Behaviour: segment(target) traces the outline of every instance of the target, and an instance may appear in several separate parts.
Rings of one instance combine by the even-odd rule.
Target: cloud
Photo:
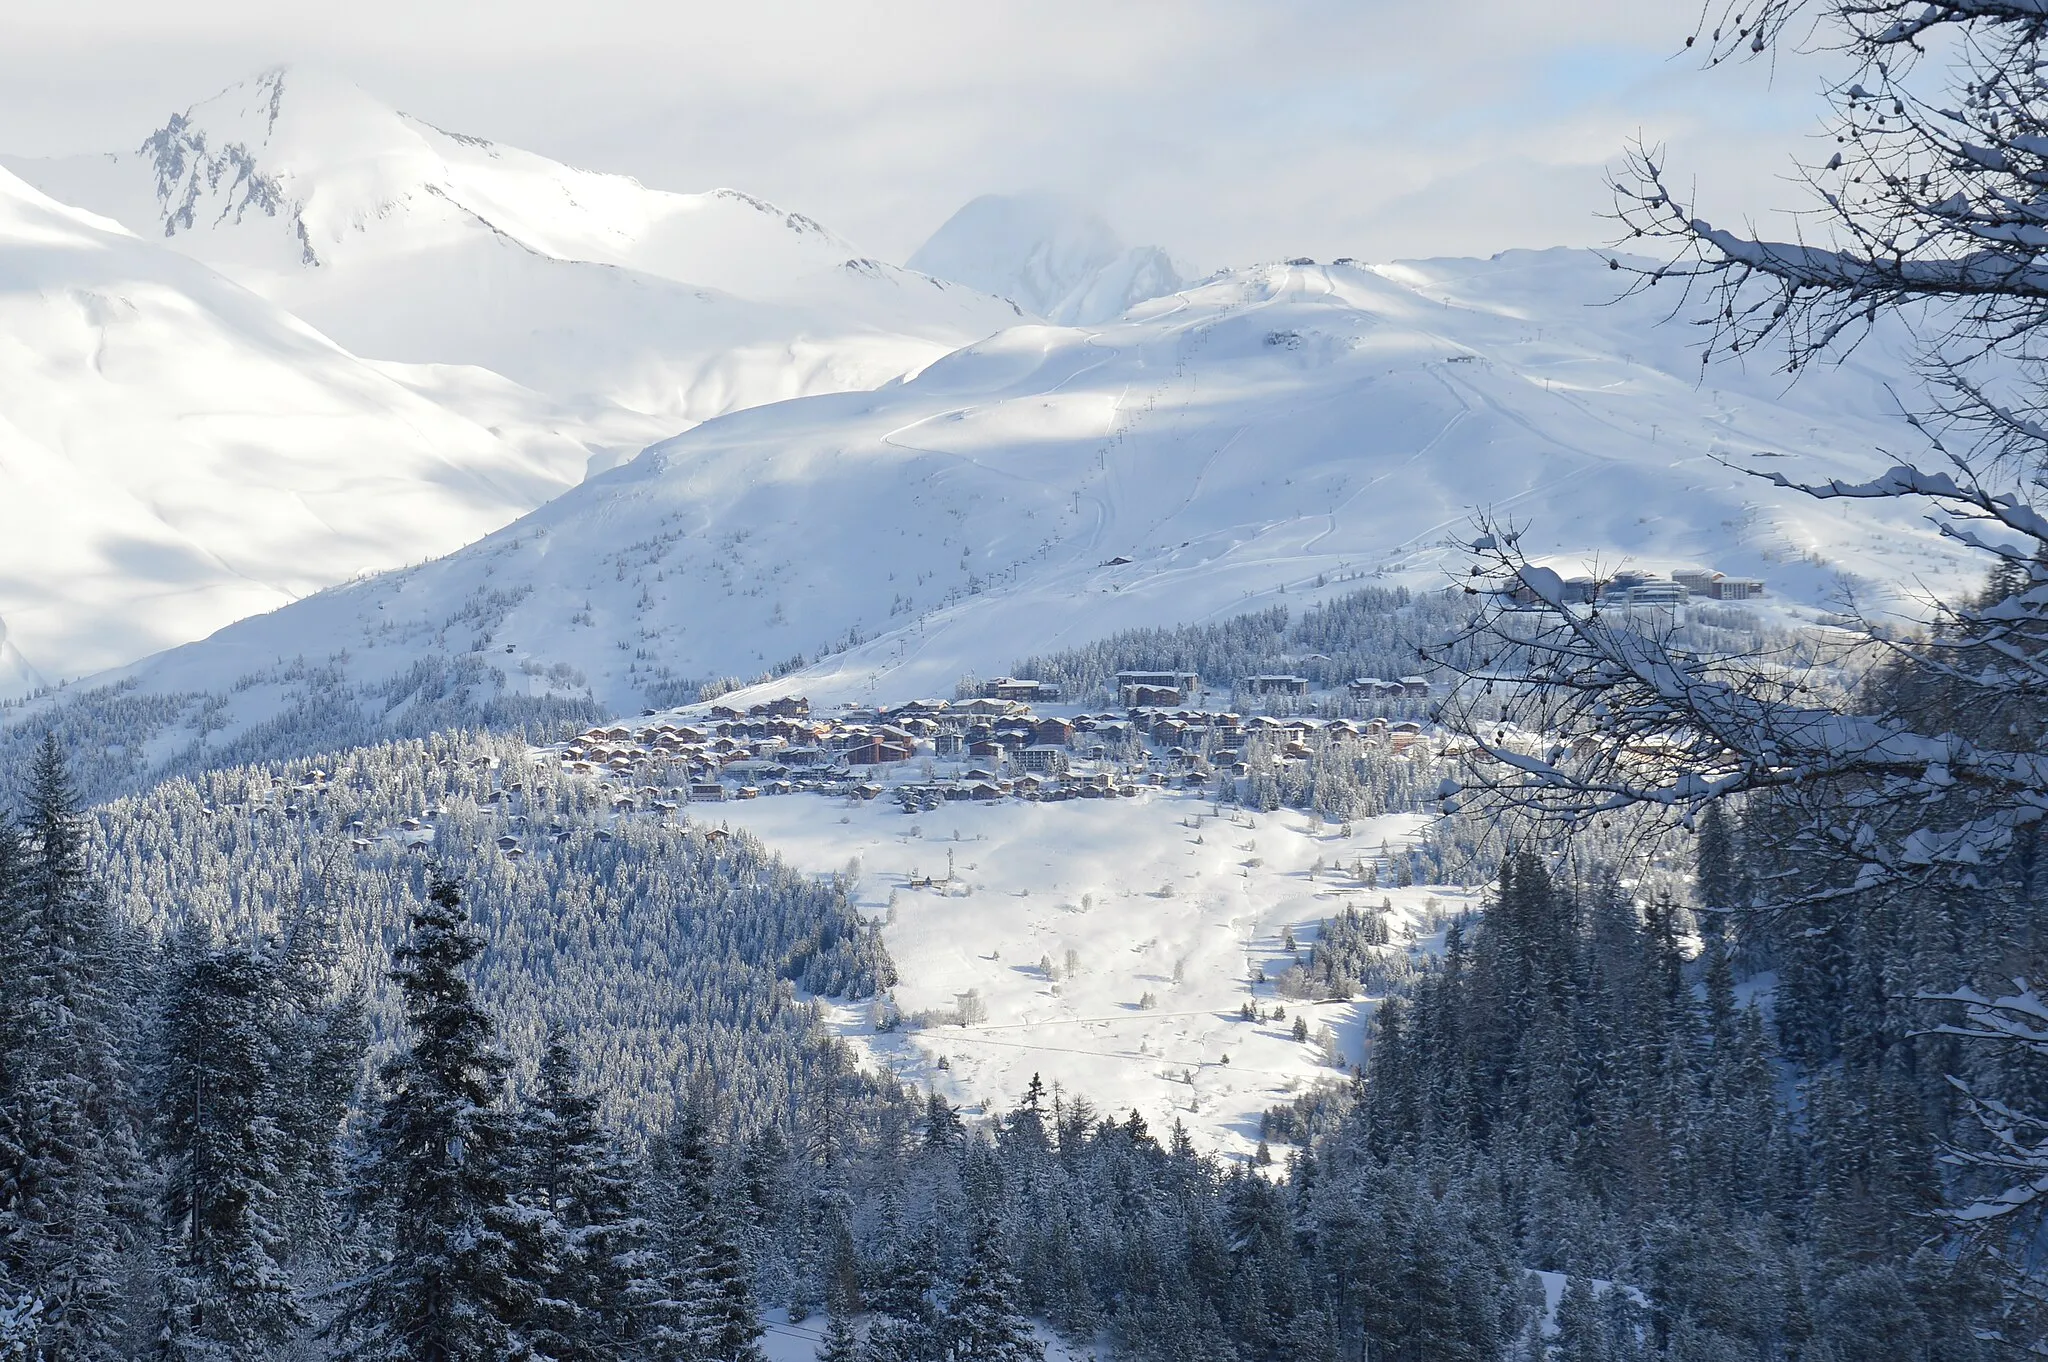
[[[1705,73],[1677,54],[1697,8],[1691,0],[1585,0],[1567,7],[1484,0],[1419,5],[1388,0],[1096,0],[687,3],[377,0],[311,8],[245,0],[93,0],[14,15],[0,64],[0,147],[30,154],[132,145],[169,113],[277,60],[315,60],[434,123],[679,190],[733,184],[816,216],[876,253],[901,259],[963,201],[982,191],[1053,190],[1098,204],[1130,239],[1156,241],[1208,267],[1295,254],[1385,257],[1604,240],[1602,170],[1636,134],[1667,142],[1725,218],[1751,217],[1797,197],[1780,179],[1814,114],[1815,69],[1802,61]]]

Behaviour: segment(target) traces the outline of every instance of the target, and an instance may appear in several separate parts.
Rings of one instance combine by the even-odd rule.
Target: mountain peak
[[[1127,247],[1104,218],[1068,198],[1047,194],[984,194],[964,205],[908,260],[911,268],[1010,298],[1040,316],[1064,324],[1093,324],[1117,317],[1135,303],[1177,290],[1184,281],[1180,268],[1157,246]]]

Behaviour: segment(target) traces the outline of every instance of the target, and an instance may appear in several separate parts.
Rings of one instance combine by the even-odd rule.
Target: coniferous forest
[[[776,1319],[823,1319],[819,1356],[893,1361],[1036,1357],[1049,1334],[1123,1358],[1988,1359],[2027,1329],[2024,1259],[1945,1214],[1996,1183],[1983,1103],[2021,1111],[2039,1082],[2027,1053],[1971,1040],[1962,1003],[1923,1000],[2008,970],[2029,951],[2025,899],[1990,914],[1966,899],[1853,902],[1788,914],[1740,912],[1764,883],[1816,872],[1766,798],[1708,811],[1690,840],[1695,893],[1643,899],[1618,866],[1522,848],[1502,858],[1484,913],[1452,924],[1443,951],[1379,1009],[1367,1065],[1300,1123],[1273,1113],[1271,1163],[1221,1164],[1173,1128],[1040,1084],[985,1121],[863,1073],[804,998],[865,995],[894,981],[887,953],[835,883],[794,875],[746,838],[601,817],[535,776],[516,783],[534,854],[508,860],[489,837],[507,815],[493,766],[517,745],[449,739],[364,749],[311,766],[238,768],[87,812],[52,739],[14,779],[24,793],[1,838],[0,1202],[8,1348],[21,1357],[752,1358]],[[1368,968],[1376,944],[1364,919],[1327,931],[1312,964],[1349,975]],[[379,834],[411,813],[434,819],[435,846]],[[1896,693],[1922,684],[1896,668],[1881,683]]]

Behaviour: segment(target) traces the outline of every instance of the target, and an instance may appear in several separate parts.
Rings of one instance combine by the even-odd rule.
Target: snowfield
[[[1134,800],[960,804],[909,816],[881,800],[863,803],[801,794],[690,809],[697,822],[746,829],[794,865],[821,874],[858,867],[856,902],[885,923],[884,938],[903,978],[892,999],[905,1018],[932,1013],[933,1023],[877,1033],[875,1007],[841,1008],[837,1026],[874,1064],[986,1115],[1008,1109],[1034,1076],[1119,1117],[1135,1108],[1158,1134],[1181,1120],[1201,1148],[1246,1157],[1258,1146],[1260,1113],[1324,1082],[1343,1081],[1360,1061],[1370,1001],[1295,1002],[1252,980],[1257,970],[1276,980],[1290,962],[1281,935],[1291,928],[1304,955],[1323,917],[1391,900],[1392,951],[1430,949],[1441,937],[1437,918],[1475,904],[1475,890],[1442,887],[1366,888],[1348,870],[1413,834],[1421,816],[1399,815],[1329,826],[1295,811],[1253,815],[1216,807],[1198,796],[1153,792]],[[966,1027],[945,1019],[971,989],[987,1012],[986,1020]],[[1238,1014],[1247,1000],[1287,1016],[1249,1023]],[[1309,1041],[1291,1038],[1296,1015],[1309,1021]]]
[[[132,661],[358,575],[449,552],[545,501],[580,480],[591,451],[534,415],[534,395],[493,374],[366,363],[297,319],[195,262],[140,240],[115,223],[58,203],[0,169],[0,695]]]

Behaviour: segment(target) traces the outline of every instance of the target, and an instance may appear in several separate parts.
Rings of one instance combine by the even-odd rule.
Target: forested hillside
[[[895,1361],[1032,1356],[1032,1321],[1122,1357],[1164,1359],[1528,1357],[1549,1317],[1553,1359],[1987,1357],[2000,1297],[1983,1259],[1942,1251],[1936,1209],[1965,1188],[1937,1162],[1945,1141],[1971,1148],[1966,1106],[1939,1081],[1956,1048],[1873,981],[1893,967],[1931,978],[1992,958],[1982,923],[1857,939],[1872,982],[1812,967],[1813,923],[1730,929],[1704,905],[1772,871],[1771,839],[1711,818],[1698,842],[1704,906],[1634,896],[1611,873],[1560,880],[1528,852],[1509,858],[1484,916],[1452,926],[1443,956],[1380,1013],[1370,1063],[1349,1088],[1322,1097],[1319,1135],[1270,1164],[1222,1165],[1094,1095],[1033,1087],[1015,1109],[967,1122],[946,1103],[858,1076],[790,986],[855,995],[889,981],[889,964],[834,885],[793,876],[748,843],[593,807],[582,784],[553,784],[508,743],[449,739],[356,751],[323,764],[220,772],[81,815],[54,744],[36,758],[17,825],[0,844],[6,1058],[0,1077],[0,1210],[14,1341],[49,1356],[751,1357],[767,1306],[830,1314],[824,1356]],[[1385,957],[1365,919],[1324,933],[1309,967],[1351,979]],[[1776,1019],[1745,995],[1776,969]],[[396,1346],[406,1330],[444,1337],[445,1353]],[[1563,1282],[1562,1304],[1546,1312],[1543,1272]]]

